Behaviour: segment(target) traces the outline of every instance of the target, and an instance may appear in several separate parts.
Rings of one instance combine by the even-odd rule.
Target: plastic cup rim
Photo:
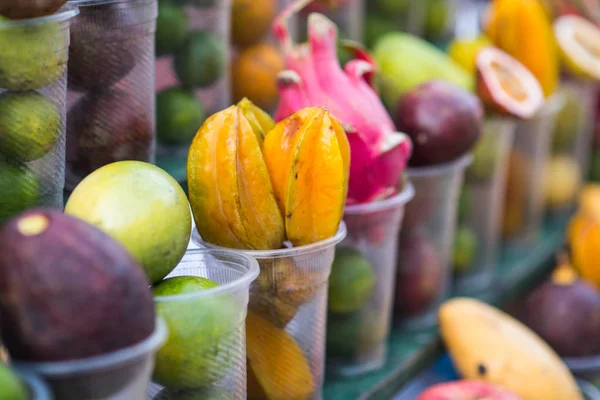
[[[5,18],[0,21],[0,30],[10,28],[14,28],[41,25],[56,22],[64,22],[69,20],[78,15],[80,12],[78,6],[69,2],[64,5],[55,13],[51,15],[42,17],[25,19],[17,20],[13,20]]]
[[[154,296],[155,302],[160,303],[175,301],[194,300],[213,296],[224,293],[230,293],[243,288],[249,288],[251,283],[258,277],[260,270],[258,262],[252,257],[246,254],[230,250],[215,249],[207,248],[201,248],[199,249],[191,249],[186,252],[186,255],[225,255],[229,257],[236,257],[239,261],[232,260],[231,262],[241,265],[245,262],[244,266],[248,265],[247,269],[242,276],[228,283],[212,288],[192,293],[164,296]]]
[[[473,160],[473,156],[471,153],[467,153],[459,158],[450,162],[445,163],[436,165],[429,166],[408,168],[407,173],[409,179],[415,177],[424,177],[428,176],[441,175],[454,170],[463,170],[471,164]]]
[[[345,208],[344,215],[358,215],[383,211],[395,208],[406,204],[411,201],[415,194],[415,189],[411,182],[407,181],[402,191],[390,197],[372,202],[368,203],[348,205]]]
[[[30,371],[24,370],[15,366],[15,370],[18,376],[25,384],[30,390],[32,395],[35,400],[48,400],[52,399],[50,389],[40,376]]]
[[[333,247],[344,239],[347,234],[346,224],[341,220],[338,230],[334,236],[312,244],[303,246],[271,250],[257,250],[231,249],[208,243],[202,240],[196,227],[193,237],[195,243],[206,248],[213,249],[219,249],[228,251],[239,252],[260,260],[268,259],[292,257],[296,256],[309,254]]]
[[[596,371],[600,371],[600,355],[593,355],[595,356],[573,357],[564,357],[562,358],[565,363],[569,369],[574,372],[586,372],[590,370]]]
[[[156,328],[152,334],[144,340],[133,345],[107,354],[75,360],[51,362],[27,362],[14,360],[14,364],[16,368],[27,373],[32,373],[51,378],[58,378],[69,375],[82,375],[87,373],[114,368],[132,361],[158,349],[165,341],[168,335],[168,331],[165,321],[159,316],[156,317]]]

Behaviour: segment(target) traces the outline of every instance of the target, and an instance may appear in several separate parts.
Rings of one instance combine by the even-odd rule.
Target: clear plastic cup
[[[157,318],[156,328],[154,333],[144,341],[129,347],[104,355],[73,361],[35,363],[14,361],[14,365],[20,370],[25,372],[39,375],[48,383],[56,399],[65,400],[135,400],[144,398],[154,364],[155,353],[160,347],[167,337],[167,329],[163,319]]]
[[[508,163],[508,171],[502,230],[505,243],[511,251],[519,251],[532,247],[539,235],[544,214],[545,186],[546,168],[550,154],[552,134],[554,130],[557,114],[562,105],[563,97],[558,94],[550,97],[538,115],[529,120],[519,122]]]
[[[74,5],[65,5],[53,15],[40,18],[21,20],[2,19],[0,26],[0,222],[28,208],[40,206],[62,209],[65,172],[66,66],[69,55],[69,33],[71,21],[79,12]]]
[[[34,374],[29,371],[25,371],[17,369],[15,371],[19,377],[24,383],[27,387],[31,400],[54,400],[54,397],[48,385],[38,376]]]
[[[388,199],[366,204],[345,206],[344,219],[348,232],[347,238],[337,246],[334,267],[329,283],[327,343],[327,370],[337,375],[348,376],[360,374],[379,369],[385,362],[387,351],[387,340],[389,333],[393,307],[397,260],[398,236],[406,204],[413,198],[415,192],[412,184],[407,183],[402,192]]]
[[[499,228],[502,222],[502,218],[506,185],[507,164],[517,124],[516,120],[508,118],[492,117],[486,118],[483,135],[473,153],[473,162],[467,169],[460,199],[458,215],[458,227],[454,243],[454,255],[455,291],[463,295],[476,295],[485,293],[492,283],[501,240]]]
[[[415,198],[407,204],[399,240],[395,303],[395,316],[398,322],[408,329],[418,330],[434,326],[437,320],[437,308],[448,295],[451,283],[452,272],[451,257],[456,225],[459,196],[465,170],[472,161],[472,156],[468,154],[459,159],[443,165],[408,169],[408,178],[415,187]]]
[[[206,117],[226,108],[231,104],[230,59],[230,34],[231,0],[203,0],[188,2],[175,2],[169,1],[159,2],[159,16],[156,34],[157,148],[157,164],[170,172],[180,181],[185,180],[186,174],[185,167],[189,145]]]
[[[66,161],[66,189],[71,190],[86,176],[104,165],[123,160],[134,160],[154,163],[155,157],[155,139],[154,40],[157,12],[157,0],[70,0],[69,3],[80,6],[80,15],[72,21],[71,42],[68,70],[68,99]]]
[[[247,322],[248,398],[268,398],[272,400],[309,400],[320,399],[324,380],[327,295],[328,281],[335,252],[335,246],[346,237],[346,227],[342,222],[335,236],[311,245],[264,251],[233,250],[256,258],[260,266],[260,275],[250,288],[250,298]],[[203,242],[197,230],[193,237],[200,246],[219,247]]]
[[[313,12],[321,13],[325,15],[329,18],[338,26],[340,39],[349,39],[362,42],[363,34],[363,27],[365,7],[365,3],[372,0],[335,0],[333,1],[315,1],[303,10],[298,13],[295,22],[296,32],[295,36],[297,40],[301,42],[306,40],[307,36],[308,16]]]
[[[175,399],[178,392],[199,398],[223,398],[246,399],[246,340],[245,323],[247,312],[250,286],[259,274],[258,262],[252,258],[239,252],[199,249],[188,251],[178,266],[166,278],[186,276],[207,278],[221,285],[216,287],[188,294],[155,297],[158,312],[166,321],[170,337],[157,354],[152,384],[148,391],[148,399],[164,400]]]

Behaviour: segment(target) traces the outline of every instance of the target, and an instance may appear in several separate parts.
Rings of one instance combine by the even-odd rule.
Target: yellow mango
[[[244,115],[252,127],[252,129],[256,135],[258,141],[261,148],[263,147],[264,139],[266,135],[275,125],[275,123],[270,115],[246,98],[244,98],[236,105],[242,110]]]
[[[315,390],[315,385],[309,364],[302,350],[293,338],[283,329],[277,327],[267,320],[249,310],[246,322],[247,354],[250,369],[266,395],[267,400],[304,400],[310,398]],[[256,388],[252,391],[256,393]]]
[[[600,289],[600,222],[591,216],[584,214],[581,209],[572,219],[569,225],[568,234],[568,238],[572,256],[573,263],[580,275]]]
[[[527,327],[507,314],[493,307],[475,299],[457,298],[448,301],[440,307],[439,316],[441,333],[455,365],[463,378],[486,381],[506,388],[525,400],[583,400],[575,380],[569,370],[552,348]]]
[[[554,93],[558,84],[559,76],[559,55],[551,24],[542,4],[537,0],[493,0],[490,6],[485,29],[487,35],[497,46],[519,60],[523,64],[536,76],[547,97]]]

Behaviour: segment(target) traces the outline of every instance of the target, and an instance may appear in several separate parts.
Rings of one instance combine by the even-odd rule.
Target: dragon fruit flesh
[[[396,192],[402,174],[412,153],[412,143],[407,135],[397,132],[391,119],[370,83],[376,68],[369,54],[355,47],[357,59],[347,63],[343,70],[337,58],[337,26],[322,14],[310,13],[308,20],[308,43],[294,44],[287,28],[287,20],[315,0],[296,0],[276,18],[273,28],[274,35],[281,42],[287,69],[278,75],[278,86],[280,94],[280,102],[274,118],[278,121],[303,108],[313,106],[324,106],[344,125],[351,148],[350,180],[347,204],[367,203],[390,196]]]

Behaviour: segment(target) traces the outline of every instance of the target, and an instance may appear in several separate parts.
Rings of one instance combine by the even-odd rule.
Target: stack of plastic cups
[[[437,322],[437,307],[448,297],[451,284],[452,272],[451,253],[456,226],[458,202],[465,170],[473,158],[468,154],[452,162],[436,166],[408,169],[408,178],[415,187],[415,197],[407,206],[399,240],[395,312],[396,320],[407,329],[419,331],[434,326]]]
[[[552,135],[555,125],[557,113],[562,107],[563,97],[559,95],[554,95],[547,100],[543,108],[536,116],[529,120],[519,121],[508,164],[508,172],[502,229],[505,243],[511,253],[524,251],[531,248],[535,243],[540,233],[544,214],[544,199],[546,168],[550,153]]]
[[[335,252],[335,246],[346,237],[346,226],[342,223],[336,235],[320,242],[305,246],[263,251],[230,250],[243,253],[256,259],[260,267],[260,274],[250,289],[250,298],[246,329],[248,369],[248,398],[267,398],[271,400],[317,400],[322,398],[322,387],[324,382],[326,317],[328,281]],[[219,247],[203,242],[196,230],[193,238],[199,245],[214,248]]]
[[[473,153],[473,161],[466,172],[459,205],[458,219],[459,223],[455,238],[454,253],[455,290],[458,294],[476,296],[485,295],[492,284],[501,242],[500,227],[502,220],[506,183],[507,162],[513,142],[517,123],[514,119],[495,117],[488,117],[485,122],[483,135]]]
[[[57,400],[85,400],[144,399],[154,364],[155,353],[165,340],[167,336],[167,329],[162,319],[157,319],[155,332],[142,342],[126,348],[104,355],[77,360],[60,362],[45,362],[41,363],[15,362],[16,369],[27,373],[38,375],[47,382]]]
[[[68,5],[48,17],[20,20],[1,19],[0,27],[0,222],[28,208],[39,206],[57,208],[62,208],[65,171],[66,67],[69,56],[69,34],[71,19],[79,13],[76,7]]]
[[[365,9],[365,3],[371,0],[335,0],[321,1],[319,0],[312,3],[298,14],[298,18],[295,22],[297,27],[296,32],[296,39],[303,42],[307,36],[307,25],[308,16],[313,12],[322,13],[332,20],[339,28],[339,34],[341,39],[348,39],[362,42],[363,36],[363,21]]]
[[[260,273],[257,260],[243,254],[228,251],[200,249],[188,251],[179,265],[166,279],[184,276],[206,278],[220,285],[200,291],[176,295],[155,297],[158,313],[165,319],[169,332],[169,339],[157,353],[153,381],[148,391],[148,399],[165,400],[187,398],[210,399],[245,399],[247,386],[246,373],[246,339],[245,322],[247,314],[250,285]]]
[[[387,339],[389,334],[393,308],[397,260],[398,237],[406,204],[414,197],[414,189],[409,182],[402,192],[390,198],[366,204],[345,206],[344,218],[348,231],[348,237],[337,246],[333,272],[330,279],[327,328],[327,360],[328,370],[337,375],[350,376],[364,373],[378,369],[385,363],[387,352]]]
[[[86,176],[104,165],[123,160],[154,162],[155,157],[154,56],[154,39],[157,11],[157,0],[71,0],[68,2],[80,6],[80,15],[73,20],[71,31],[71,44],[68,68],[67,159],[66,186],[70,191]]]
[[[230,97],[230,30],[231,0],[203,0],[192,2],[160,2],[156,38],[157,144],[157,164],[169,172],[179,181],[184,181],[186,177],[186,164],[188,147],[206,117],[229,106],[231,102]]]

